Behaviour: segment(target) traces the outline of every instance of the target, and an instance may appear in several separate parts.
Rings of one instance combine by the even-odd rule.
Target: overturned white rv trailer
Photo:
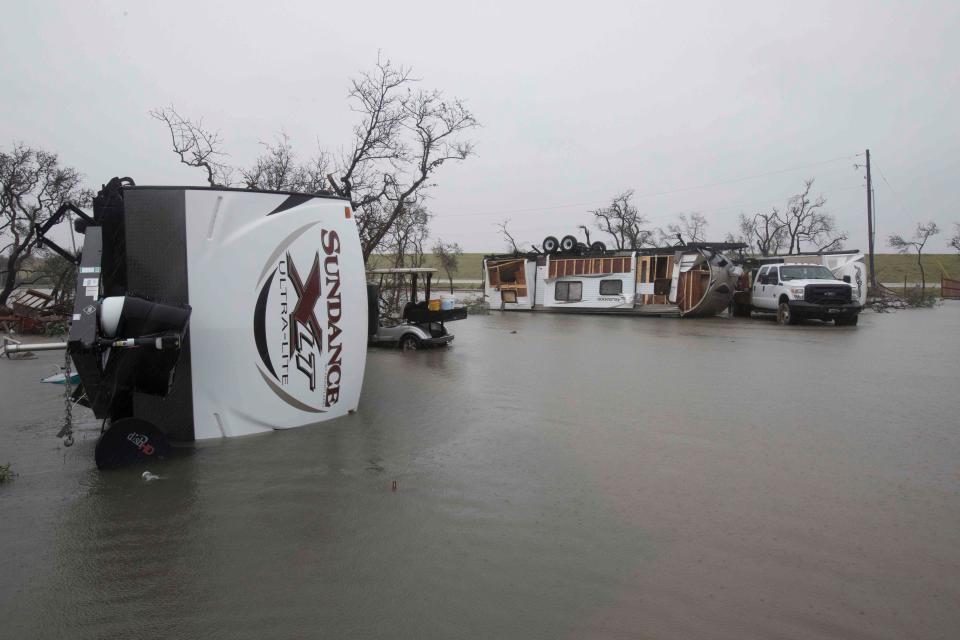
[[[761,257],[745,261],[745,266],[751,267],[751,277],[760,266],[767,264],[810,264],[823,266],[830,270],[839,280],[843,280],[847,277],[852,288],[853,300],[861,306],[866,306],[868,290],[867,272],[864,254],[857,250],[840,250],[836,251],[800,253],[791,255]]]
[[[97,464],[108,467],[165,450],[167,440],[186,441],[233,437],[307,425],[342,416],[357,409],[364,372],[368,327],[368,313],[363,259],[349,202],[328,196],[218,188],[135,186],[130,179],[114,179],[95,197],[93,218],[72,206],[85,239],[78,265],[76,300],[67,349],[81,381],[73,397],[113,424],[97,446]],[[46,239],[45,243],[73,260],[70,253]]]
[[[608,251],[598,246],[555,253],[536,253],[487,256],[484,261],[484,296],[491,309],[700,317],[718,314],[728,307],[742,271],[722,251],[743,248],[739,243],[697,243],[684,246],[630,251]]]

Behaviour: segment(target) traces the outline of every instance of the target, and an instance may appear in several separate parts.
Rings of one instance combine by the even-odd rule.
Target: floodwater
[[[100,474],[92,465],[97,425],[88,420],[76,446],[63,450],[54,436],[61,418],[57,387],[36,384],[59,360],[53,353],[27,362],[0,362],[0,463],[9,461],[20,475],[0,489],[0,637],[7,638],[829,638],[960,638],[960,303],[949,303],[938,309],[863,315],[858,328],[825,326],[780,327],[768,320],[689,320],[491,313],[458,323],[452,349],[417,353],[371,351],[361,409],[356,415],[325,425],[189,448],[150,470],[163,478],[146,484],[137,469]]]

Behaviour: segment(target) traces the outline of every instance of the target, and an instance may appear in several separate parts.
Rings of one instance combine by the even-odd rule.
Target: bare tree
[[[328,155],[321,150],[318,155],[304,164],[298,164],[294,150],[286,133],[281,132],[273,143],[261,142],[265,152],[257,158],[251,168],[240,170],[244,186],[249,189],[259,189],[308,193],[317,193],[325,190],[330,161]]]
[[[383,253],[391,257],[392,266],[396,268],[407,267],[420,267],[424,265],[425,259],[424,245],[429,235],[429,223],[433,216],[426,208],[420,205],[415,205],[404,211],[396,221],[382,241],[381,246]]]
[[[233,169],[221,160],[226,155],[222,150],[223,142],[219,132],[204,128],[202,119],[195,122],[181,115],[171,106],[149,112],[152,117],[165,123],[170,133],[173,150],[180,158],[180,162],[188,166],[205,169],[209,186],[230,186],[232,179]]]
[[[426,260],[424,246],[429,235],[429,225],[432,215],[424,206],[416,205],[404,211],[386,235],[380,245],[381,255],[389,260],[388,265],[394,268],[423,267]],[[400,312],[404,290],[402,278],[388,278],[381,293],[381,298],[388,314],[395,314]]]
[[[37,253],[42,254],[36,244],[38,229],[64,202],[73,202],[82,205],[89,194],[81,189],[82,175],[73,168],[62,166],[56,154],[16,143],[9,153],[0,152],[0,253],[3,269],[0,273],[0,306],[5,305],[12,291],[23,283],[22,269],[29,258]]]
[[[668,224],[667,231],[659,230],[661,242],[666,243],[676,237],[682,243],[690,243],[705,242],[705,230],[709,223],[703,215],[698,213],[693,213],[688,216],[685,214],[680,214],[677,223]]]
[[[751,217],[741,213],[739,217],[739,237],[734,240],[747,244],[751,253],[763,256],[777,255],[783,248],[785,243],[785,223],[781,220],[779,211],[774,207],[769,213],[759,212]]]
[[[460,99],[446,99],[440,91],[414,90],[415,79],[408,68],[394,65],[388,60],[378,59],[375,68],[352,80],[348,95],[353,110],[360,115],[360,122],[354,127],[352,149],[342,154],[337,163],[336,177],[331,176],[331,186],[338,195],[349,199],[356,212],[364,259],[368,258],[404,211],[422,202],[433,185],[431,178],[442,165],[450,161],[463,161],[474,153],[473,143],[461,137],[479,124]]]
[[[446,274],[448,278],[450,289],[450,293],[454,294],[453,278],[453,274],[457,272],[459,265],[459,260],[463,253],[462,248],[456,243],[445,243],[439,239],[433,248],[433,253],[439,266]]]
[[[273,144],[265,145],[266,151],[251,168],[242,172],[245,185],[275,189],[282,185],[291,190],[314,192],[322,189],[324,173],[331,191],[350,201],[358,225],[364,261],[375,251],[385,251],[381,245],[392,229],[404,216],[422,206],[430,191],[436,171],[447,162],[462,161],[474,154],[473,144],[463,136],[480,124],[461,100],[445,98],[440,91],[416,89],[417,79],[411,75],[411,70],[378,57],[375,68],[351,80],[348,98],[352,110],[359,116],[350,145],[332,160],[323,152],[306,165],[297,165],[288,139],[284,134]],[[194,122],[181,116],[171,107],[150,113],[167,125],[175,152],[185,165],[205,168],[210,186],[229,185],[233,170],[223,162],[222,142],[219,133],[206,130],[200,121]]]
[[[634,192],[631,188],[613,197],[610,204],[606,207],[592,211],[597,228],[611,237],[617,250],[635,249],[651,244],[652,232],[643,228],[647,221],[632,203]]]
[[[778,214],[778,221],[783,223],[783,231],[789,255],[802,252],[804,242],[817,251],[828,251],[842,248],[847,235],[837,230],[834,217],[825,211],[826,199],[820,194],[814,199],[811,195],[814,179],[806,179],[803,191],[791,197],[788,201],[786,209]]]
[[[507,244],[507,250],[516,253],[520,253],[520,250],[514,238],[508,229],[509,219],[505,219],[496,224],[496,225]]]
[[[955,223],[956,231],[955,235],[951,238],[949,242],[949,246],[960,252],[960,223]]]
[[[888,244],[897,249],[899,253],[904,254],[908,253],[912,250],[916,251],[917,257],[917,262],[921,275],[921,296],[925,296],[925,273],[922,261],[922,252],[926,243],[932,235],[937,235],[940,231],[937,225],[933,220],[926,223],[918,223],[916,229],[912,238],[907,239],[900,235],[891,235],[888,239]]]

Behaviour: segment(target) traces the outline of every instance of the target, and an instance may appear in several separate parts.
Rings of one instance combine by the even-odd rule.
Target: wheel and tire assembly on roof
[[[595,241],[590,246],[590,250],[594,252],[602,252],[606,251],[606,247],[604,243],[600,241]]]
[[[542,248],[545,253],[554,253],[558,250],[559,246],[559,242],[556,237],[552,236],[547,236],[543,241]]]
[[[568,236],[564,236],[560,242],[560,249],[565,252],[569,252],[574,250],[577,246],[578,243],[577,238],[571,235],[566,235]]]

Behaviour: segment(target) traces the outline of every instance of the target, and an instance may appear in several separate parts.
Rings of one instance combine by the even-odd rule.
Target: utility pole
[[[874,229],[873,206],[873,195],[871,171],[870,160],[870,152],[868,148],[866,151],[866,169],[867,191],[868,234],[869,265],[870,275],[870,283],[873,288],[877,288],[876,273],[874,263]]]

